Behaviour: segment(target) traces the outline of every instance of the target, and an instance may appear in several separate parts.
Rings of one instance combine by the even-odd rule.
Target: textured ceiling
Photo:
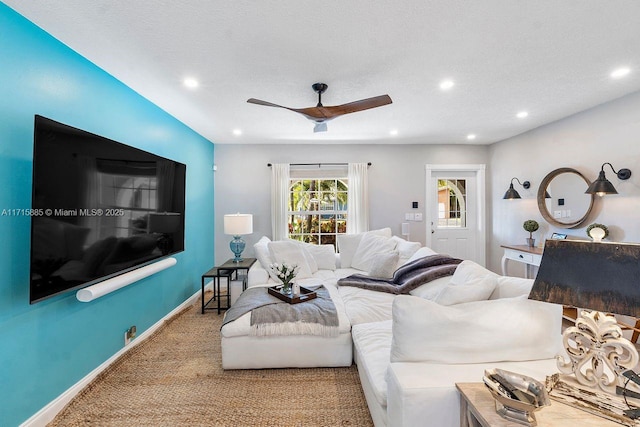
[[[640,89],[640,1],[632,0],[496,0],[316,1],[294,0],[267,1],[171,0],[3,0],[6,4],[210,140],[217,143],[467,143],[466,134],[477,134],[474,144],[494,143]],[[294,112],[245,103],[252,97],[291,107],[313,107],[318,99],[310,86],[317,81],[330,85],[323,98],[324,105],[335,105],[389,93],[394,104],[340,117],[328,123],[328,132],[313,134],[313,123]],[[611,80],[609,73],[620,66],[630,67],[631,73],[623,79]],[[187,75],[198,79],[201,85],[192,91],[181,84]],[[441,91],[438,84],[447,77],[456,83],[450,91]],[[524,120],[514,117],[521,109],[530,112]],[[234,128],[243,130],[240,136],[233,135]]]

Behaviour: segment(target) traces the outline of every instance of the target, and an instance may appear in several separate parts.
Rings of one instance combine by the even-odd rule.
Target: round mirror
[[[578,226],[586,220],[593,207],[594,195],[584,193],[591,183],[580,172],[571,168],[560,168],[551,172],[543,179],[538,190],[537,201],[540,212],[545,220],[551,224],[561,228],[573,228]]]

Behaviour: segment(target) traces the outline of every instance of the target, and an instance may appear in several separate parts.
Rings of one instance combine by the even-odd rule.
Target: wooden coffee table
[[[522,427],[522,425],[502,418],[495,410],[495,400],[483,383],[455,383],[460,395],[460,427]],[[622,425],[559,402],[551,400],[551,405],[542,408],[534,413],[539,427],[618,427]]]

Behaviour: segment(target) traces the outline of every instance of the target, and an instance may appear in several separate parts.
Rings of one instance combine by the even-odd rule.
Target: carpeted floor
[[[200,315],[199,302],[177,315],[151,337],[124,355],[90,384],[51,422],[48,426],[185,426],[373,426],[355,367],[339,368],[248,370],[223,371],[221,367],[221,355],[219,330],[222,318],[212,311]]]

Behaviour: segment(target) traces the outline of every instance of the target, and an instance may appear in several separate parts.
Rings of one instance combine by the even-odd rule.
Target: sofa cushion
[[[311,269],[308,263],[302,247],[297,244],[290,241],[272,241],[268,243],[269,252],[274,263],[279,264],[298,265],[298,271],[296,277],[300,279],[305,278],[312,277]],[[272,273],[269,274],[273,277]],[[277,276],[275,278],[277,281]]]
[[[268,243],[272,241],[266,236],[262,236],[254,245],[254,252],[257,259],[260,263],[263,269],[269,271],[269,265],[273,263],[273,261],[269,252]]]
[[[393,252],[396,246],[396,242],[388,237],[369,233],[366,233],[361,239],[355,252],[352,259],[351,266],[360,270],[369,272],[371,268],[373,256],[379,254],[387,254]]]
[[[337,239],[338,249],[340,256],[341,268],[350,268],[352,265],[352,260],[355,253],[362,238],[365,234],[373,234],[385,236],[389,238],[392,236],[390,228],[382,228],[384,229],[372,230],[364,233],[352,234],[338,234]]]
[[[451,306],[444,306],[418,297],[399,295],[394,300],[392,309],[393,323],[393,337],[391,355],[391,362],[419,362],[474,363],[534,360],[552,358],[560,351],[562,306],[530,300],[523,297],[473,302]]]
[[[383,407],[387,405],[387,385],[385,377],[389,364],[389,355],[391,344],[391,320],[386,321],[360,324],[352,327],[352,336],[357,360],[358,370],[362,372],[367,378],[372,387],[375,398],[379,404]]]

